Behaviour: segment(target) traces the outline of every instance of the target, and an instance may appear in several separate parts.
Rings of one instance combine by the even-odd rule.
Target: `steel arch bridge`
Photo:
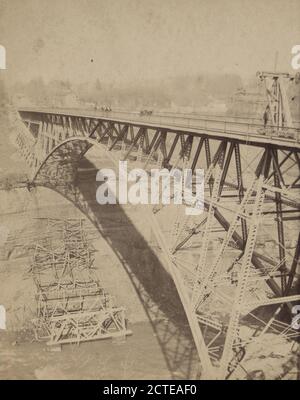
[[[205,169],[205,194],[203,214],[196,216],[186,216],[184,206],[161,205],[150,209],[144,214],[151,226],[164,256],[166,267],[174,282],[189,322],[201,364],[201,377],[209,379],[250,378],[246,360],[255,344],[270,345],[270,333],[291,342],[299,336],[299,332],[291,326],[291,309],[300,299],[298,288],[298,267],[300,251],[299,219],[300,215],[299,189],[300,185],[300,131],[296,128],[273,123],[265,127],[260,124],[217,119],[176,117],[164,114],[144,116],[137,113],[86,111],[54,109],[28,109],[18,109],[21,119],[29,130],[20,129],[17,135],[17,144],[31,168],[31,184],[67,185],[76,181],[76,172],[80,161],[86,152],[93,146],[107,152],[116,161],[127,160],[132,167],[140,166],[149,172],[153,167],[178,168]]]

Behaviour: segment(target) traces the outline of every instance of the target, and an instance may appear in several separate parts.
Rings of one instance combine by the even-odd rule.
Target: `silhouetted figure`
[[[269,104],[266,108],[266,109],[263,115],[264,127],[265,129],[269,120],[270,109]]]

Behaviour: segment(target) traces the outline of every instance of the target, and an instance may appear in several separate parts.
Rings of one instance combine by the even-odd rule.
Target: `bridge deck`
[[[189,116],[171,116],[170,114],[154,113],[151,115],[142,115],[138,112],[87,110],[77,109],[66,109],[60,108],[56,109],[40,108],[20,108],[17,110],[21,113],[58,115],[76,117],[99,119],[106,121],[129,124],[135,126],[142,126],[154,129],[165,129],[169,132],[182,132],[191,133],[197,136],[201,136],[204,134],[212,138],[219,139],[223,139],[227,137],[232,140],[236,140],[241,143],[258,146],[274,145],[281,148],[300,149],[300,129],[288,127],[281,131],[276,127],[267,126],[265,130],[263,125],[251,122],[245,122],[235,121],[231,117],[225,119]]]

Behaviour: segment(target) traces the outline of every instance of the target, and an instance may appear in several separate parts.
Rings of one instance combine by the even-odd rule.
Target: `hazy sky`
[[[0,0],[0,43],[7,48],[7,71],[0,71],[10,80],[27,80],[40,74],[45,80],[53,78],[66,79],[75,82],[85,81],[97,78],[122,85],[134,80],[152,79],[178,75],[192,75],[203,72],[236,72],[243,76],[254,74],[258,70],[273,70],[275,54],[278,50],[278,70],[290,71],[291,47],[300,42],[300,0],[39,0]]]

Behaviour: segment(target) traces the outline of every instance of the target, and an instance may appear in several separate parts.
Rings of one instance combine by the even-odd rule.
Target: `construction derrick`
[[[47,345],[60,345],[66,343],[79,343],[85,341],[95,340],[118,336],[125,336],[131,333],[126,327],[125,311],[124,307],[116,307],[112,297],[105,291],[94,272],[93,265],[93,250],[83,226],[83,220],[63,220],[47,219],[47,231],[43,238],[36,244],[30,271],[37,288],[36,300],[37,304],[37,317],[33,320],[37,340],[47,340]]]
[[[256,75],[264,82],[267,100],[267,104],[264,116],[265,122],[265,129],[267,129],[273,133],[288,137],[293,137],[293,123],[287,92],[287,86],[290,81],[294,81],[295,77],[287,73],[259,72]]]

